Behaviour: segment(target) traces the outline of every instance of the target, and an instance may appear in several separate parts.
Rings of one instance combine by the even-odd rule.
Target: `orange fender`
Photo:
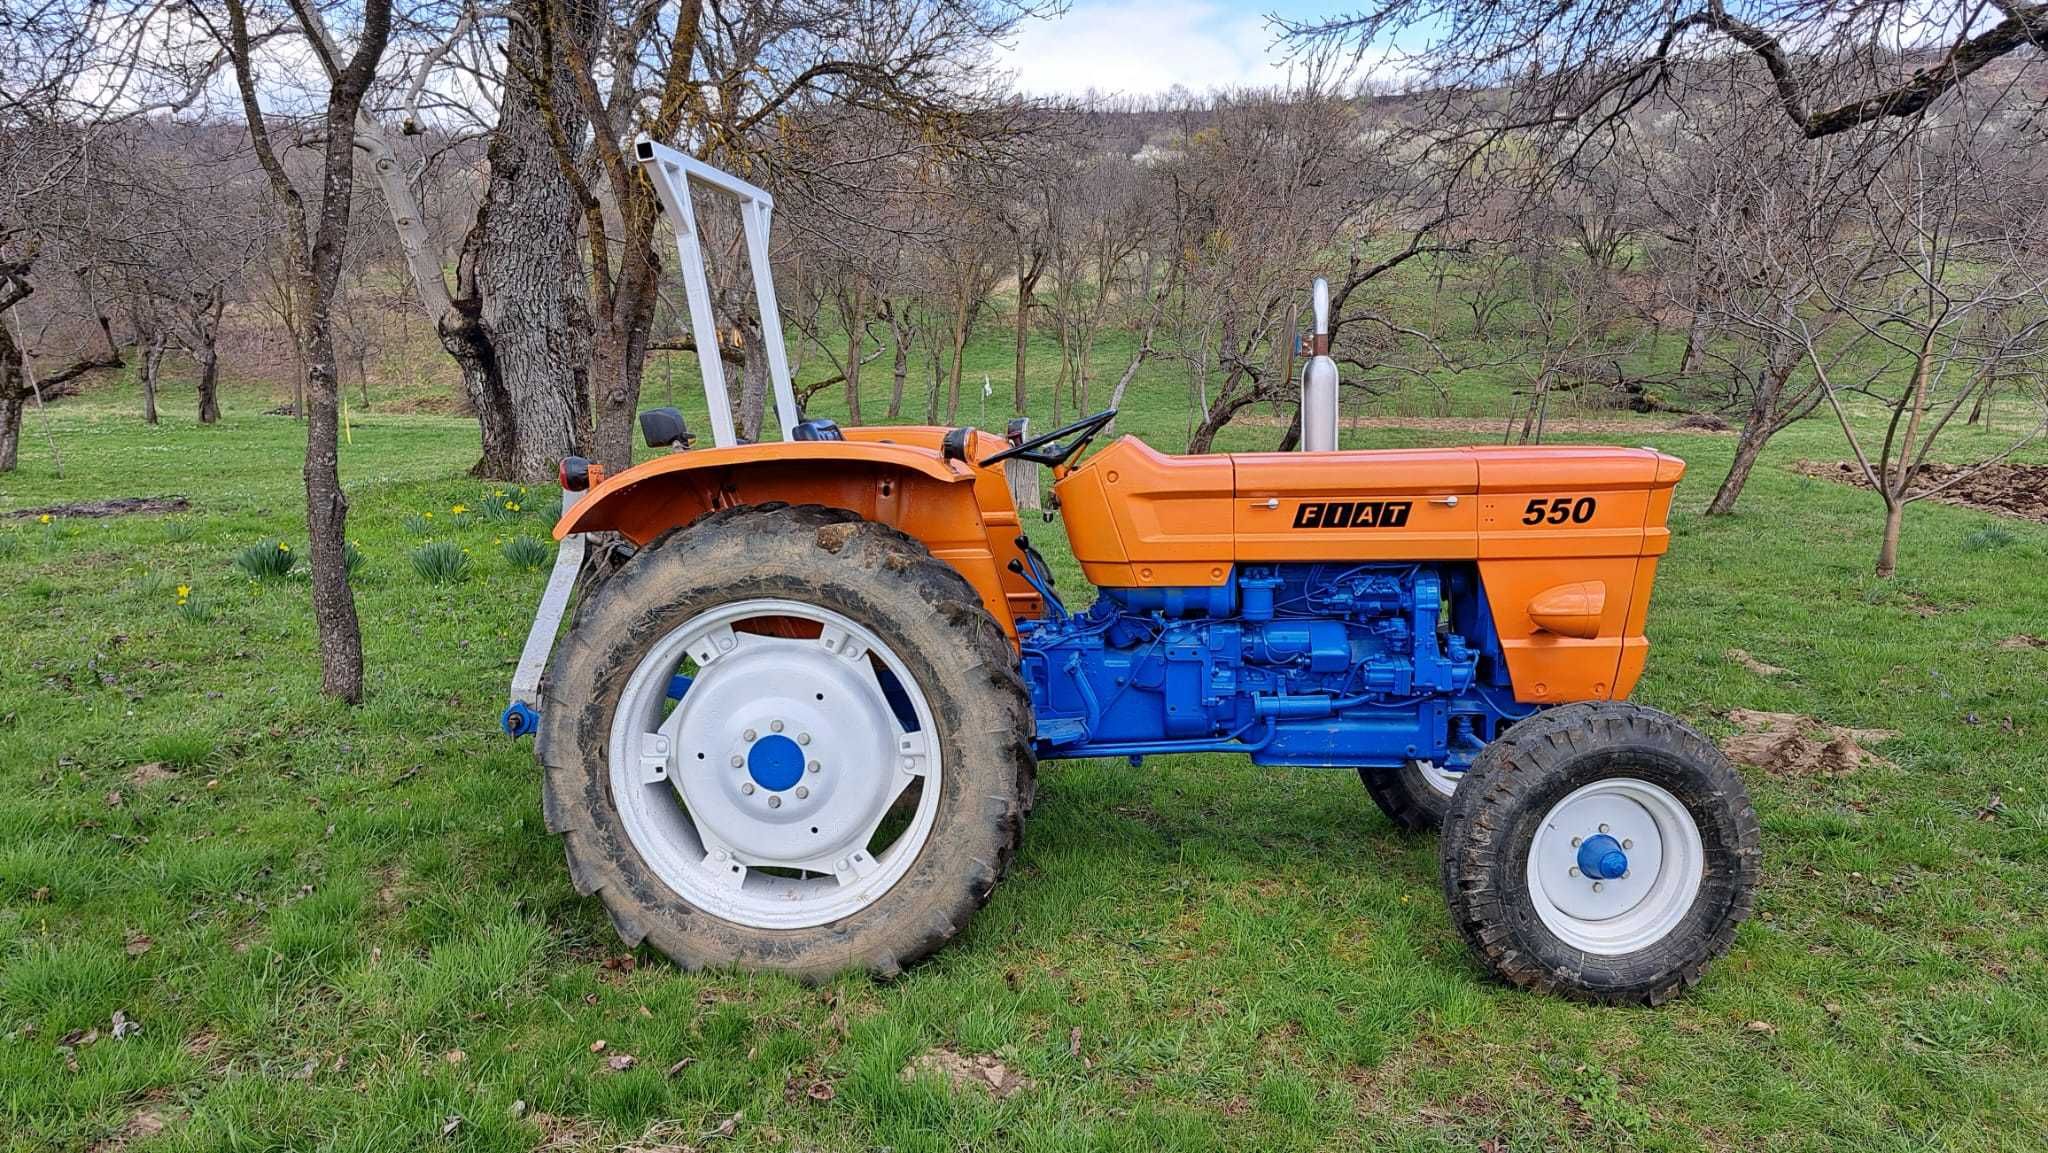
[[[1043,611],[1028,585],[1004,567],[1018,553],[1013,541],[1019,525],[999,468],[984,471],[966,462],[945,459],[925,429],[889,428],[894,442],[858,436],[870,430],[851,430],[845,441],[772,442],[670,453],[606,478],[566,513],[553,529],[556,536],[611,530],[640,547],[714,509],[779,501],[841,508],[907,533],[961,573],[1014,642],[1016,618]],[[994,449],[982,444],[969,460]]]

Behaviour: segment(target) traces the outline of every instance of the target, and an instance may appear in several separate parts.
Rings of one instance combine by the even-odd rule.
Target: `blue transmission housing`
[[[1022,671],[1033,700],[1040,758],[1068,758],[1212,751],[1242,751],[1261,764],[1396,767],[1413,758],[1461,769],[1502,725],[1536,711],[1515,701],[1482,585],[1470,564],[1279,564],[1238,566],[1221,586],[1187,588],[1101,588],[1098,601],[1077,615],[1063,612],[1019,625]]]

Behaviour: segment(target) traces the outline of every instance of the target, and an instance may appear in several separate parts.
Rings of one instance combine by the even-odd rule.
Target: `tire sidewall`
[[[683,532],[665,548],[641,555],[604,587],[549,680],[566,690],[568,756],[556,741],[547,762],[578,808],[618,884],[605,887],[616,920],[637,922],[658,947],[688,966],[734,964],[819,975],[855,966],[891,972],[916,952],[883,943],[922,937],[944,918],[961,878],[977,874],[976,862],[995,862],[1007,851],[1010,811],[1000,802],[1015,791],[1016,766],[1002,757],[1002,743],[975,737],[1006,722],[970,684],[988,675],[910,582],[885,579],[913,567],[889,555],[892,541],[835,518],[847,530],[834,549],[821,549],[816,531],[765,514],[706,534]],[[613,795],[608,746],[624,686],[658,643],[695,617],[739,600],[790,599],[843,614],[880,638],[922,691],[938,731],[939,792],[930,833],[902,877],[871,904],[836,921],[798,929],[755,928],[725,919],[688,901],[661,878],[628,837]],[[709,575],[734,572],[735,547],[745,554],[745,582],[715,581]],[[819,566],[811,548],[831,552],[837,563]]]
[[[1735,843],[1736,832],[1732,815],[1712,798],[1712,785],[1692,766],[1660,748],[1639,746],[1597,749],[1570,760],[1539,780],[1504,831],[1503,849],[1490,866],[1501,892],[1514,894],[1507,907],[1517,934],[1529,942],[1531,952],[1550,965],[1572,969],[1594,984],[1640,981],[1647,965],[1657,971],[1672,967],[1707,939],[1733,902],[1736,877],[1728,868],[1715,868],[1715,846]],[[1593,783],[1621,779],[1640,780],[1663,788],[1677,798],[1700,831],[1706,861],[1700,885],[1687,911],[1665,936],[1642,950],[1615,955],[1586,952],[1562,940],[1542,921],[1530,896],[1529,850],[1551,810],[1569,794]]]
[[[1483,752],[1452,799],[1442,846],[1444,892],[1460,931],[1494,970],[1514,983],[1599,1001],[1658,1001],[1697,980],[1707,961],[1728,949],[1737,925],[1749,915],[1759,862],[1757,822],[1740,777],[1713,746],[1672,718],[1643,709],[1607,709],[1540,721]],[[1612,955],[1587,952],[1562,940],[1543,921],[1530,896],[1529,849],[1554,806],[1590,783],[1629,778],[1658,786],[1678,800],[1700,831],[1704,867],[1698,890],[1682,918],[1660,940],[1632,952]]]

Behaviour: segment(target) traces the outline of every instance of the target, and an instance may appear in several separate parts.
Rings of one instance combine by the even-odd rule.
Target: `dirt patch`
[[[1867,748],[1897,735],[1893,730],[1859,729],[1827,725],[1803,715],[1737,709],[1727,715],[1742,731],[1720,742],[1728,756],[1739,763],[1790,776],[1843,776],[1867,764],[1886,763]]]
[[[113,1153],[126,1149],[132,1144],[145,1141],[162,1133],[169,1125],[172,1117],[152,1106],[146,1106],[130,1116],[116,1133],[87,1147],[89,1153]]]
[[[1730,649],[1724,654],[1727,660],[1763,677],[1777,677],[1791,674],[1791,670],[1762,661],[1743,649]]]
[[[1675,430],[1713,432],[1733,432],[1733,426],[1726,420],[1716,415],[1708,413],[1694,413],[1682,417],[1670,426]]]
[[[541,1142],[536,1147],[537,1153],[592,1153],[608,1145],[600,1131],[585,1119],[541,1112],[537,1112],[526,1118],[540,1130]]]
[[[988,1093],[998,1099],[1004,1099],[1031,1088],[1031,1079],[1009,1069],[1000,1059],[988,1054],[966,1055],[950,1048],[939,1048],[922,1054],[905,1065],[900,1075],[902,1080],[910,1082],[927,1073],[939,1073],[956,1091],[971,1087]]]
[[[1921,490],[1954,482],[1930,500],[2048,524],[2048,465],[2005,463],[1988,466],[1958,480],[1958,476],[1968,471],[1963,467],[1930,462],[1919,475],[1915,488]],[[1848,461],[1808,461],[1795,462],[1794,471],[1801,475],[1844,483],[1866,489],[1872,488],[1859,465]]]
[[[2001,640],[1998,644],[1999,649],[2014,651],[2048,650],[2048,639],[2030,634],[2018,634]]]
[[[128,515],[173,513],[187,511],[191,507],[190,500],[181,496],[167,497],[125,497],[70,504],[21,509],[10,514],[14,519],[35,518],[46,516],[57,518],[100,518]]]
[[[162,781],[178,779],[179,774],[161,762],[149,762],[133,767],[129,772],[129,780],[135,787],[142,787]]]

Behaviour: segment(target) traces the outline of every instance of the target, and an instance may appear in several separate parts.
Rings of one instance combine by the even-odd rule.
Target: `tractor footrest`
[[[1088,736],[1088,728],[1084,719],[1077,718],[1046,718],[1038,720],[1036,733],[1038,740],[1053,746],[1061,746],[1084,742]]]

